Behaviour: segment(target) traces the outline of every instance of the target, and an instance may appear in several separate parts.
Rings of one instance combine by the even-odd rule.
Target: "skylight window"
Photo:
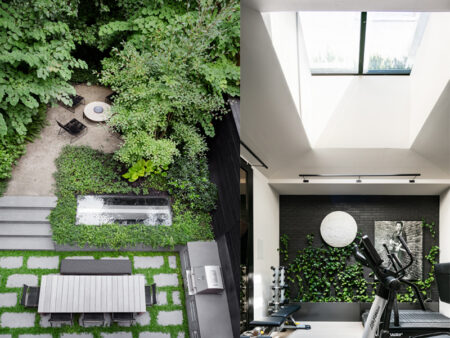
[[[360,12],[347,12],[338,14],[327,12],[305,12],[300,14],[302,27],[305,40],[306,49],[308,54],[310,68],[313,73],[356,73],[358,70],[358,61],[360,16]]]
[[[300,12],[299,17],[301,32],[303,36],[312,75],[335,75],[346,74],[351,75],[410,74],[416,51],[422,37],[426,22],[427,15],[423,13],[379,12]]]

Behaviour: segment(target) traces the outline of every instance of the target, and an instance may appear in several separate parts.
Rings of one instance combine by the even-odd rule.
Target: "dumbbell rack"
[[[272,299],[269,303],[268,313],[271,314],[280,310],[282,306],[288,303],[288,300],[285,295],[285,292],[288,287],[285,281],[286,268],[283,266],[276,267],[272,266],[271,268],[273,271],[272,292]]]
[[[240,311],[241,315],[240,320],[240,326],[241,332],[247,329],[248,325],[248,280],[247,269],[245,265],[240,266],[241,270],[240,291]]]

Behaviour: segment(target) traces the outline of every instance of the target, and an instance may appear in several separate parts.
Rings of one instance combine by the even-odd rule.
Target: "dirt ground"
[[[54,162],[63,147],[71,142],[72,136],[65,132],[58,135],[60,129],[57,124],[56,120],[64,124],[75,118],[87,125],[88,129],[84,134],[73,142],[72,145],[87,145],[95,149],[101,150],[105,152],[113,152],[119,148],[120,140],[113,134],[109,131],[104,123],[96,123],[83,118],[83,110],[86,105],[82,104],[76,108],[75,114],[61,106],[49,108],[47,115],[47,119],[49,123],[42,131],[40,137],[33,142],[27,145],[27,152],[13,169],[12,176],[5,195],[20,195],[49,196],[54,195],[54,182],[53,174],[56,169]],[[110,89],[98,86],[77,85],[75,88],[78,95],[85,97],[85,104],[95,101],[105,101],[105,97],[111,93]]]

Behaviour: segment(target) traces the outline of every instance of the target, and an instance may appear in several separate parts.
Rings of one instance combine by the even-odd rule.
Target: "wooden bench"
[[[62,259],[61,264],[60,271],[61,275],[132,275],[132,265],[130,260],[126,259],[107,259],[103,260],[83,259]]]

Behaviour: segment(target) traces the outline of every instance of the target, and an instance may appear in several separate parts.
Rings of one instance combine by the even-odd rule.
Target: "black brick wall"
[[[409,221],[417,221],[423,218],[429,222],[435,221],[436,225],[436,239],[439,235],[439,196],[319,196],[315,195],[309,196],[300,196],[282,195],[280,199],[280,235],[285,234],[289,235],[289,257],[293,258],[298,250],[304,247],[306,243],[306,235],[315,234],[315,244],[320,245],[322,242],[320,234],[320,225],[324,217],[332,211],[346,211],[354,217],[358,225],[358,231],[369,236],[373,241],[374,237],[374,221],[394,221],[398,220]],[[424,229],[424,253],[428,253],[432,245],[432,238],[428,231]],[[431,268],[429,263],[424,259],[423,273],[427,275]],[[439,299],[435,285],[432,290],[432,298],[435,302]],[[295,295],[296,291],[294,288],[290,291]]]

